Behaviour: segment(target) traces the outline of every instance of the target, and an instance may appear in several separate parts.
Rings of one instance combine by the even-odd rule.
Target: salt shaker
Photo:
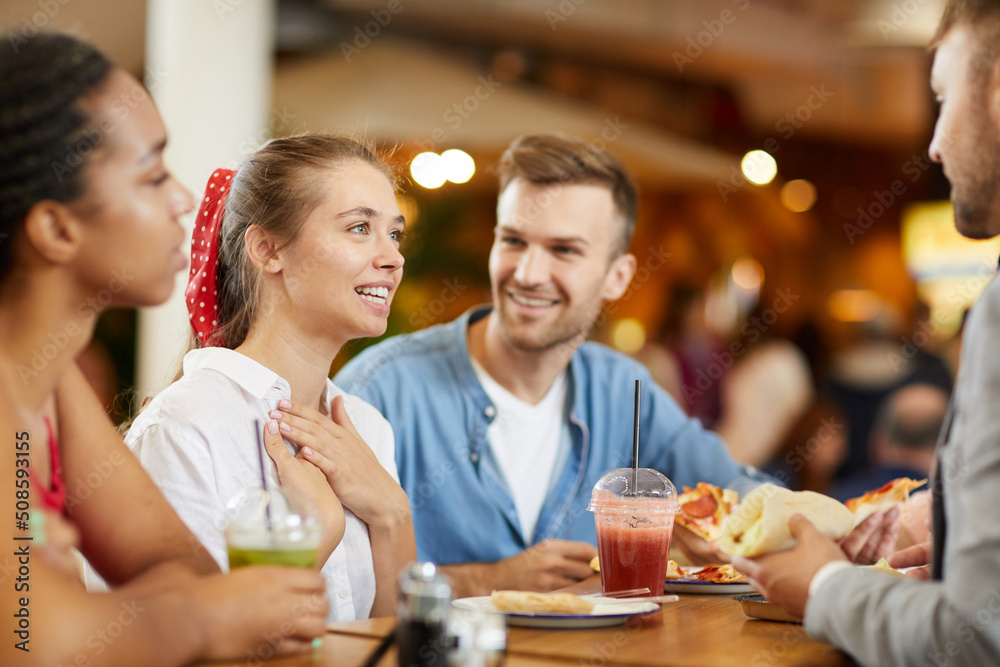
[[[445,630],[451,606],[452,593],[449,581],[433,563],[410,563],[399,575],[400,592],[397,609],[398,623],[396,634],[400,667],[442,667],[446,665],[445,659],[452,642]]]

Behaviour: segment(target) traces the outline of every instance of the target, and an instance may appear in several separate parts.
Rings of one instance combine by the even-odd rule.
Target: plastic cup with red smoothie
[[[671,481],[657,471],[645,468],[636,469],[633,485],[633,470],[629,467],[608,472],[595,486],[588,509],[594,512],[603,592],[607,594],[620,591],[648,588],[650,596],[662,595],[675,514],[679,509],[676,490]]]

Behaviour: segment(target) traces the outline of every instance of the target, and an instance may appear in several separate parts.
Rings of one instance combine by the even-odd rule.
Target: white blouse
[[[172,506],[225,572],[229,565],[223,529],[225,503],[243,489],[260,486],[260,468],[254,420],[266,425],[269,411],[277,408],[278,400],[291,398],[289,384],[271,370],[235,351],[223,348],[207,348],[190,351],[183,359],[184,376],[153,399],[135,420],[125,440]],[[346,526],[344,537],[321,570],[326,580],[330,606],[329,621],[346,621],[368,618],[374,601],[376,583],[367,525],[345,508]],[[344,394],[346,411],[357,430],[390,475],[398,482],[392,428],[376,409],[356,396],[347,395],[328,380],[321,402],[327,415],[331,398]],[[270,457],[265,457],[269,485],[278,486],[276,467]],[[293,454],[296,447],[286,442]]]

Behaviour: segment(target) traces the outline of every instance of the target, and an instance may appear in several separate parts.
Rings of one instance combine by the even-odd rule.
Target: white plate
[[[666,593],[708,595],[724,595],[748,593],[756,592],[749,583],[719,583],[701,581],[683,578],[677,579],[666,579],[664,589]],[[696,566],[690,567],[683,566],[679,568],[686,576],[698,572],[701,568]]]
[[[650,614],[660,611],[662,605],[651,602],[627,602],[601,603],[601,598],[592,598],[596,605],[590,614],[523,613],[519,612],[500,612],[492,604],[489,596],[460,598],[451,603],[459,609],[497,613],[503,613],[507,617],[509,625],[513,626],[543,628],[588,628],[612,626],[622,624],[630,617]]]

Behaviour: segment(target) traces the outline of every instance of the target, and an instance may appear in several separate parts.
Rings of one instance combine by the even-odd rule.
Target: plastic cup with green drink
[[[315,566],[318,548],[322,534],[322,528],[317,511],[310,502],[291,490],[278,488],[266,491],[259,489],[247,489],[234,496],[226,505],[227,524],[225,530],[230,570],[252,565],[280,565],[309,568]]]

